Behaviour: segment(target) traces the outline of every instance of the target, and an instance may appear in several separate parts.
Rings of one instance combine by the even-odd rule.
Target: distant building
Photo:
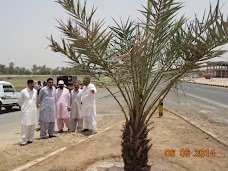
[[[228,62],[222,61],[215,61],[211,62],[207,62],[206,70],[208,74],[209,73],[212,77],[224,78],[228,78]]]

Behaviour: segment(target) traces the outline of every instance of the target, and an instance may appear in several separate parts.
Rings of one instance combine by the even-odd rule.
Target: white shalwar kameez
[[[78,131],[78,129],[82,129],[83,123],[82,124],[83,119],[82,121],[81,110],[81,99],[82,89],[78,89],[77,92],[74,88],[72,91],[71,89],[71,96],[70,101],[71,105],[70,118],[70,130],[72,131],[76,131],[76,127]]]
[[[94,132],[97,132],[96,123],[96,108],[95,97],[95,93],[97,92],[96,88],[94,84],[89,83],[88,85],[83,87],[83,89],[81,99],[81,104],[82,104],[81,108],[81,112],[83,119],[83,129],[90,129]],[[94,94],[93,95],[92,90],[94,90]]]
[[[36,104],[37,100],[37,90],[34,89],[32,90],[28,88],[26,88],[21,91],[18,101],[18,103],[21,108],[21,144],[26,144],[28,141],[31,142],[34,140],[34,133],[35,125],[37,120],[36,118],[37,112],[37,108]]]

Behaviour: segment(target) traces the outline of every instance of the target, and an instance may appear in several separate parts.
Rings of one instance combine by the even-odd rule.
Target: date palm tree
[[[129,19],[125,22],[119,23],[115,21],[116,25],[105,27],[104,20],[99,21],[93,19],[97,9],[93,8],[88,12],[87,3],[83,3],[79,0],[58,0],[57,2],[64,8],[69,15],[69,19],[65,22],[60,19],[58,28],[64,34],[60,44],[51,36],[50,39],[50,46],[54,52],[58,52],[64,55],[71,60],[70,64],[74,67],[79,68],[99,81],[111,94],[123,111],[126,120],[123,131],[122,142],[122,157],[124,161],[126,171],[148,171],[151,167],[148,163],[148,153],[151,147],[151,143],[147,133],[150,131],[151,118],[158,107],[160,98],[164,99],[171,88],[175,85],[187,74],[194,70],[199,68],[204,61],[224,53],[222,50],[213,50],[217,47],[227,43],[228,39],[228,23],[219,9],[219,1],[215,8],[210,7],[208,14],[205,14],[201,20],[196,17],[192,20],[188,20],[183,16],[178,18],[177,13],[181,9],[183,4],[172,0],[148,0],[148,4],[140,11],[143,16],[143,18],[136,22]],[[110,78],[111,82],[117,87],[123,98],[125,103],[122,103],[105,81],[102,80],[106,77]]]

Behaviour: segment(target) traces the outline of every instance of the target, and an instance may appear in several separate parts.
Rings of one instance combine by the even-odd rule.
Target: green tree
[[[15,67],[15,69],[14,74],[18,75],[20,70],[20,67],[16,66],[18,67]]]
[[[0,65],[0,74],[5,74],[6,70],[6,66],[1,64]]]
[[[46,65],[41,66],[43,67],[39,67],[39,75],[50,75],[51,73],[51,69],[46,67]]]
[[[14,74],[15,69],[14,68],[14,63],[12,62],[9,63],[8,74]]]
[[[165,97],[172,87],[186,74],[198,68],[203,61],[223,53],[224,51],[212,49],[228,42],[228,23],[224,18],[219,9],[219,2],[214,9],[210,8],[210,11],[201,20],[196,17],[193,21],[186,20],[185,17],[176,18],[175,16],[182,7],[182,4],[173,0],[148,0],[148,5],[140,12],[146,17],[138,22],[128,20],[126,23],[122,22],[120,24],[116,22],[116,26],[112,26],[105,28],[103,20],[94,22],[93,18],[96,11],[94,8],[88,13],[86,3],[80,4],[80,0],[57,0],[70,16],[67,22],[59,21],[59,29],[64,35],[61,44],[55,41],[52,36],[50,38],[51,44],[50,46],[54,52],[59,52],[67,57],[72,61],[72,65],[79,68],[98,80],[110,92],[121,108],[126,119],[122,139],[122,155],[125,165],[124,169],[127,171],[146,171],[151,169],[148,163],[148,152],[151,147],[150,141],[147,136],[150,129],[150,120],[159,105],[158,99]],[[102,76],[109,77],[118,88],[125,102],[123,105],[104,81]],[[124,105],[128,106],[125,109]]]
[[[32,74],[36,75],[37,73],[38,75],[38,69],[37,65],[34,64],[31,70]]]
[[[25,69],[24,74],[27,75],[31,75],[32,72],[28,69]]]
[[[52,75],[58,75],[59,70],[57,69],[52,69],[51,74]]]
[[[19,68],[18,74],[21,75],[25,75],[25,70],[27,70],[23,67]]]

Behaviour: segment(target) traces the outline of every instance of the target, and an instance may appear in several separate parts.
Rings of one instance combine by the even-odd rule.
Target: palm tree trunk
[[[151,167],[151,166],[148,165],[148,153],[152,145],[149,145],[149,141],[150,141],[147,137],[149,131],[148,127],[143,123],[145,122],[140,121],[138,125],[138,129],[136,130],[131,129],[134,128],[134,123],[131,123],[131,119],[128,123],[126,120],[126,123],[124,127],[122,141],[121,146],[122,144],[122,157],[124,161],[124,170],[127,171],[149,171]]]

